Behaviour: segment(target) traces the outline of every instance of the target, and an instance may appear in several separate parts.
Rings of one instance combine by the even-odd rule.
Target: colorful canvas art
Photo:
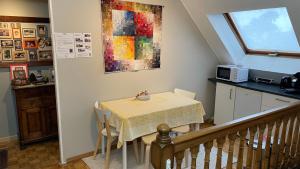
[[[102,0],[103,45],[105,66],[105,72],[113,72],[134,71],[139,70],[160,68],[160,62],[162,34],[162,6],[137,3],[114,0]]]

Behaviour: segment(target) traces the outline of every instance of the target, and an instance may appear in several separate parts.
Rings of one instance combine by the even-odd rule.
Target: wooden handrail
[[[237,168],[247,167],[248,168],[275,168],[291,166],[300,166],[300,141],[299,136],[300,114],[300,102],[289,105],[256,114],[216,126],[204,129],[200,131],[191,132],[181,136],[176,137],[171,141],[169,134],[171,130],[169,128],[166,124],[158,126],[158,135],[156,141],[153,142],[151,146],[151,160],[152,164],[155,169],[166,169],[166,160],[170,159],[173,165],[174,157],[175,157],[177,164],[177,169],[180,168],[184,151],[189,150],[191,151],[192,159],[192,168],[196,168],[196,159],[200,144],[203,144],[205,148],[205,168],[209,167],[209,155],[214,142],[218,150],[218,154],[216,167],[221,168],[222,147],[225,142],[229,143],[227,168],[232,168],[232,159],[234,146],[233,144],[237,139],[240,143],[239,151],[237,159]],[[256,142],[258,148],[252,148],[255,141],[255,135],[257,135]],[[247,148],[247,156],[242,153]],[[244,158],[247,158],[246,163],[242,163]],[[251,158],[253,153],[255,158]],[[267,145],[263,148],[261,145]]]

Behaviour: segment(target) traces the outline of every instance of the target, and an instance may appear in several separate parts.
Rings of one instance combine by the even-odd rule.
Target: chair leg
[[[101,149],[101,151],[102,157],[105,157],[105,137],[106,136],[102,135]]]
[[[189,124],[190,131],[195,131],[195,124]]]
[[[144,155],[145,149],[145,145],[143,141],[141,141],[141,157],[140,162],[143,163],[144,161]]]
[[[196,123],[195,126],[195,130],[198,131],[200,130],[200,126],[201,124],[200,123]]]
[[[102,134],[100,130],[98,132],[98,136],[95,150],[93,156],[94,160],[95,159],[99,149],[99,147],[101,143],[102,141],[103,143],[102,138]]]
[[[138,149],[138,145],[137,140],[136,138],[133,142],[133,145],[135,156],[137,163],[139,163],[139,158]]]
[[[186,167],[190,166],[189,163],[189,149],[186,149],[184,153],[185,162],[184,167],[184,168],[188,168]]]
[[[103,168],[108,169],[109,169],[110,162],[111,148],[111,141],[112,143],[111,139],[108,138],[107,141],[107,149],[105,163],[105,167]]]
[[[146,145],[145,160],[144,169],[149,169],[150,163],[150,145]]]

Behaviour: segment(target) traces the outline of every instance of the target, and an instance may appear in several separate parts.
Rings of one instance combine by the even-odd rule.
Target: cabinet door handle
[[[234,90],[230,89],[230,94],[229,97],[231,101],[232,99],[232,91]]]
[[[290,101],[284,100],[277,98],[275,100],[286,103],[292,103]]]

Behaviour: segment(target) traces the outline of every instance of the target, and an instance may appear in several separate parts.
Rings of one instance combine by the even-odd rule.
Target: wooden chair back
[[[186,97],[191,99],[195,99],[196,95],[195,93],[189,91],[176,88],[174,89],[174,93],[179,94]]]
[[[96,115],[97,125],[99,130],[102,131],[104,127],[105,128],[106,128],[108,138],[109,137],[111,137],[111,130],[110,126],[109,119],[111,115],[111,112],[105,111],[99,107],[99,103],[97,100],[94,105],[94,111]]]

